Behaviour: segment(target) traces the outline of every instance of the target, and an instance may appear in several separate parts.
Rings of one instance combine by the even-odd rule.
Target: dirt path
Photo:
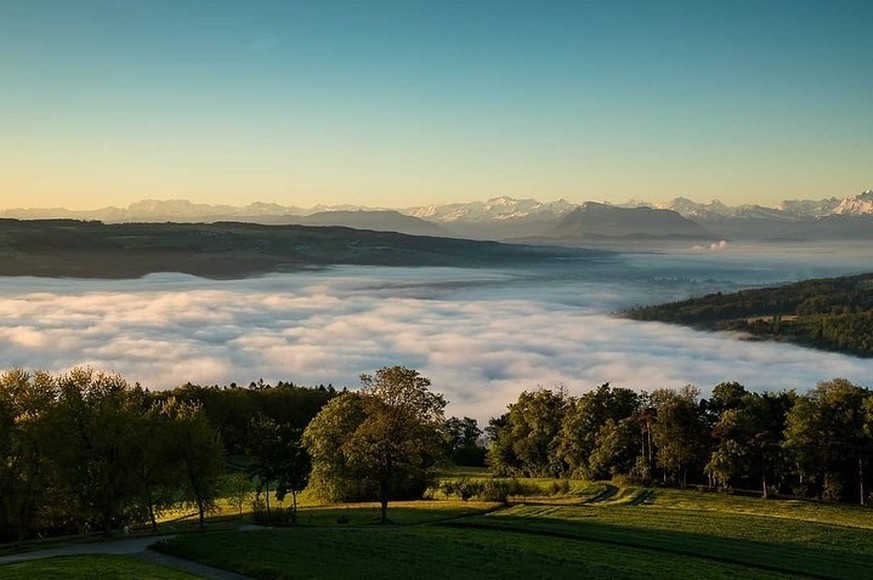
[[[180,571],[189,573],[210,580],[251,580],[250,577],[241,575],[181,558],[153,551],[148,549],[133,555],[137,558]]]

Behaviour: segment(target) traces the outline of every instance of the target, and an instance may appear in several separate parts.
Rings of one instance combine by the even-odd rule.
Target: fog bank
[[[873,375],[873,361],[775,343],[745,342],[724,334],[698,332],[687,328],[615,318],[610,313],[630,306],[751,285],[864,270],[864,259],[837,262],[831,257],[738,254],[711,256],[635,254],[559,268],[484,270],[347,267],[234,281],[210,281],[168,273],[130,281],[93,281],[21,278],[0,278],[0,367],[38,368],[60,373],[78,364],[114,371],[155,390],[186,383],[219,384],[284,380],[302,384],[357,385],[357,375],[393,363],[418,368],[451,403],[448,412],[483,419],[499,413],[525,389],[562,384],[577,394],[603,383],[645,389],[696,384],[706,391],[721,380],[737,380],[754,389],[809,388],[818,381],[840,375],[865,385]]]

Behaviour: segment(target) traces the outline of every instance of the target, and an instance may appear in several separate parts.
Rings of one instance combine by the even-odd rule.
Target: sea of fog
[[[220,282],[175,274],[158,274],[135,280],[88,280],[0,277],[0,368],[44,369],[59,373],[79,364],[115,372],[155,390],[186,383],[221,384],[284,380],[306,385],[356,386],[358,374],[399,363],[420,370],[450,402],[448,413],[486,419],[499,413],[525,389],[563,385],[578,394],[609,380],[612,385],[648,389],[696,384],[706,392],[719,382],[734,379],[753,389],[810,388],[819,380],[840,376],[868,385],[873,377],[873,359],[861,359],[778,343],[744,341],[731,334],[701,332],[679,326],[637,322],[611,316],[625,308],[709,293],[815,277],[873,271],[873,260],[863,249],[730,247],[714,251],[667,253],[617,253],[522,268],[494,269],[341,267]]]

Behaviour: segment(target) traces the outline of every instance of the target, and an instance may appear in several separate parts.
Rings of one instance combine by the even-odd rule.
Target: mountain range
[[[504,240],[532,240],[547,242],[585,241],[595,239],[749,239],[760,240],[873,239],[873,189],[852,196],[819,200],[785,200],[775,207],[752,204],[729,206],[717,200],[701,203],[682,197],[660,202],[630,201],[624,204],[588,202],[575,204],[562,199],[551,202],[502,196],[483,201],[390,209],[351,205],[304,207],[255,202],[243,207],[195,203],[185,200],[143,200],[125,208],[109,207],[93,210],[69,210],[62,208],[0,210],[0,217],[23,219],[69,218],[102,221],[106,223],[139,222],[214,222],[229,221],[278,225],[340,226],[379,231],[393,231],[405,234]]]

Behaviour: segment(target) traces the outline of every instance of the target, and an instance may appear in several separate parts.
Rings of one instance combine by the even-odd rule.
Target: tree
[[[788,416],[785,446],[794,460],[801,483],[812,483],[824,499],[841,500],[854,485],[861,504],[865,504],[865,467],[873,453],[873,445],[866,410],[871,394],[869,390],[859,387],[844,379],[837,379],[821,382],[805,396],[798,399]]]
[[[706,431],[698,401],[699,390],[691,386],[687,386],[678,392],[666,389],[655,390],[650,397],[657,413],[653,429],[653,438],[657,451],[658,464],[664,469],[665,479],[671,479],[683,487],[687,484],[687,475],[690,467],[702,457],[704,450]]]
[[[598,431],[595,440],[595,446],[589,458],[588,464],[591,472],[597,478],[632,473],[637,457],[638,443],[641,437],[638,427],[632,419],[628,418],[617,421],[612,418],[608,418]]]
[[[251,499],[253,494],[252,489],[252,483],[249,477],[245,474],[241,472],[236,472],[226,476],[225,481],[224,492],[231,501],[232,505],[236,507],[240,516],[243,514],[243,508]]]
[[[461,419],[452,416],[444,424],[442,430],[447,451],[453,463],[460,466],[483,466],[485,458],[485,449],[480,443],[480,439],[483,433],[475,419],[468,417]]]
[[[179,478],[174,471],[174,464],[167,459],[173,456],[174,446],[172,424],[161,415],[161,406],[153,402],[149,409],[133,420],[130,445],[131,461],[136,481],[135,493],[139,505],[145,508],[153,530],[157,530],[157,514],[174,505]]]
[[[219,493],[219,477],[222,471],[222,447],[218,435],[210,425],[201,407],[195,404],[181,402],[171,397],[162,404],[161,414],[167,421],[173,443],[166,461],[173,462],[176,473],[180,475],[180,485],[184,500],[197,508],[200,528],[205,527],[205,513],[212,508]]]
[[[142,442],[135,427],[147,407],[146,393],[139,385],[131,386],[119,375],[95,372],[87,368],[76,368],[57,379],[59,397],[52,423],[58,451],[55,456],[63,479],[69,487],[71,503],[78,503],[79,514],[86,526],[92,523],[107,531],[128,521],[142,519],[144,515],[137,500],[137,454],[136,449]]]
[[[303,434],[303,442],[313,460],[311,479],[313,490],[324,500],[333,502],[346,501],[362,501],[366,499],[375,499],[375,494],[367,479],[358,476],[349,461],[345,450],[346,442],[353,438],[358,428],[367,417],[363,394],[358,392],[347,392],[331,400],[309,424]]]
[[[16,369],[0,375],[0,541],[7,539],[22,540],[40,527],[39,519],[46,519],[57,498],[58,488],[51,459],[58,441],[51,436],[48,420],[57,401],[57,390],[55,382],[49,374],[38,372],[33,374]]]
[[[382,523],[387,522],[387,509],[390,500],[413,493],[421,494],[432,478],[436,465],[444,456],[444,448],[441,443],[440,429],[444,421],[445,399],[429,390],[431,382],[414,370],[399,366],[381,368],[373,375],[361,375],[361,392],[342,394],[326,405],[305,430],[303,441],[313,460],[313,481],[320,485],[322,493],[335,499],[351,491],[374,497],[380,502]]]
[[[270,518],[270,483],[275,483],[276,498],[280,501],[290,492],[293,502],[291,516],[292,523],[297,521],[297,495],[307,487],[311,469],[311,460],[301,441],[302,431],[285,424],[280,424],[271,418],[260,415],[251,420],[249,452],[252,461],[248,470],[249,476],[258,478],[258,490],[265,488],[267,513]]]
[[[723,489],[727,489],[731,486],[732,480],[742,474],[748,452],[750,426],[748,424],[747,416],[738,408],[728,408],[722,412],[718,421],[711,432],[717,443],[710,455],[708,463],[704,466],[704,471],[710,481],[709,485]]]
[[[302,442],[302,431],[291,427],[285,427],[281,439],[285,451],[276,468],[276,497],[280,502],[290,493],[292,497],[292,504],[291,519],[292,523],[297,523],[298,496],[308,485],[312,468],[311,457]]]
[[[606,383],[574,400],[569,400],[558,440],[557,453],[575,476],[592,479],[630,470],[627,464],[628,446],[632,444],[639,427],[630,421],[640,406],[640,395],[630,389],[612,388]],[[616,459],[621,466],[611,465],[611,458]],[[635,458],[630,456],[631,467]]]
[[[816,403],[807,396],[798,397],[788,414],[784,434],[783,449],[792,463],[794,472],[805,496],[810,493],[822,475],[822,467],[825,463],[827,452],[825,439],[828,435],[823,432],[823,422],[820,411]]]
[[[498,473],[539,477],[545,476],[554,477],[565,473],[566,465],[557,452],[559,440],[558,435],[570,401],[564,389],[551,390],[539,389],[533,392],[523,391],[517,401],[509,405],[509,411],[501,425],[492,422],[490,433],[493,441],[489,454],[489,463]]]

